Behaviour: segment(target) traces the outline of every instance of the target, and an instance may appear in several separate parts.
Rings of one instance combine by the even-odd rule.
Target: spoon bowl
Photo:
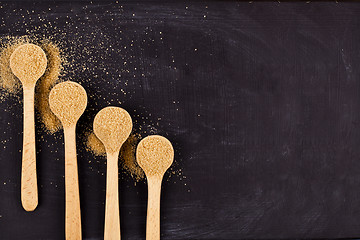
[[[132,128],[132,121],[131,117],[127,111],[121,108],[117,107],[106,107],[99,111],[95,117],[93,127],[94,132],[104,145],[108,153],[109,152],[118,152],[123,144],[129,136],[131,132]]]
[[[147,176],[163,176],[166,171],[171,165],[173,163],[174,155],[174,151],[172,145],[170,141],[164,137],[157,135],[153,135],[147,137],[140,141],[138,145],[136,155],[137,161],[139,165],[144,171]]]
[[[68,127],[76,124],[78,120],[85,110],[87,105],[87,95],[85,89],[79,84],[71,81],[67,81],[57,84],[51,91],[49,97],[49,102],[50,108],[54,114],[58,117],[64,127]]]
[[[10,67],[15,76],[21,81],[24,86],[35,85],[37,81],[45,72],[47,64],[47,60],[45,52],[39,46],[32,44],[24,44],[15,49],[10,58]]]

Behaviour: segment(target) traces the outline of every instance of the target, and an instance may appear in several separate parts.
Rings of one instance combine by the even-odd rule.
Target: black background
[[[105,188],[105,158],[95,157],[85,149],[83,134],[91,127],[93,116],[103,107],[110,105],[121,106],[129,111],[135,122],[135,131],[145,136],[153,132],[164,135],[173,142],[176,152],[174,170],[176,174],[166,174],[162,194],[161,227],[162,239],[237,239],[354,238],[360,235],[360,4],[327,2],[328,3],[229,2],[225,1],[211,2],[46,2],[0,2],[0,37],[30,35],[52,39],[60,45],[70,64],[66,65],[62,79],[80,82],[89,94],[89,105],[78,125],[78,153],[83,232],[84,239],[103,239]],[[39,205],[35,212],[27,213],[22,209],[20,199],[20,181],[22,130],[22,105],[16,97],[9,97],[0,104],[0,239],[64,239],[64,159],[62,131],[52,135],[45,134],[38,121],[37,130]],[[145,181],[136,182],[123,170],[120,175],[120,194],[121,232],[123,239],[145,239],[147,189]]]

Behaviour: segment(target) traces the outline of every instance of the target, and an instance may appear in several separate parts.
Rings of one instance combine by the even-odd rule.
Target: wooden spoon
[[[93,127],[94,132],[104,145],[107,153],[107,176],[105,216],[104,240],[120,240],[120,222],[118,184],[118,159],[120,148],[129,136],[132,129],[132,121],[131,117],[127,111],[119,107],[106,107],[99,111],[95,117]]]
[[[174,151],[171,142],[164,137],[157,135],[152,136],[149,136],[140,141],[137,148],[136,156],[138,164],[144,171],[147,178],[148,186],[148,204],[147,215],[146,238],[148,240],[160,240],[160,198],[162,178],[166,171],[171,165],[173,163],[174,155]]]
[[[23,133],[22,169],[21,180],[21,199],[23,208],[27,211],[32,211],[38,206],[38,192],[37,185],[36,162],[35,137],[34,106],[34,94],[36,82],[44,73],[46,69],[47,63],[46,55],[40,47],[33,44],[25,44],[16,48],[10,58],[10,67],[15,76],[21,81],[23,88],[23,101],[24,107],[23,114],[24,118]]]
[[[64,128],[65,142],[65,191],[66,205],[65,234],[67,240],[80,240],[82,235],[81,230],[81,218],[80,209],[79,190],[76,147],[76,124],[78,120],[83,113],[87,105],[87,95],[85,90],[82,86],[75,82],[67,81],[56,85],[51,91],[49,97],[49,104],[52,111],[60,120]]]

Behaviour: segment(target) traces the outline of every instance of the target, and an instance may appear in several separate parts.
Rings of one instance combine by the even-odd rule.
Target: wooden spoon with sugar
[[[82,236],[81,229],[81,219],[79,194],[78,171],[77,164],[76,141],[76,125],[78,120],[85,110],[87,103],[87,95],[85,89],[78,83],[68,81],[57,84],[51,91],[49,97],[49,104],[52,111],[60,120],[63,126],[65,138],[65,195],[66,201],[65,218],[65,234],[67,240],[80,240]]]
[[[160,240],[160,201],[161,185],[163,177],[166,171],[171,165],[173,163],[174,155],[174,151],[171,142],[164,137],[157,135],[153,135],[147,137],[140,141],[137,148],[136,155],[137,161],[139,165],[144,171],[147,178],[148,188],[148,202],[147,215],[146,236],[146,240]]]
[[[118,176],[118,159],[120,148],[129,136],[132,129],[132,121],[131,117],[127,111],[119,107],[106,107],[99,111],[95,117],[93,125],[94,134],[101,140],[105,147],[107,155],[107,165],[106,196],[105,217],[104,240],[120,240],[120,216],[119,209]]]
[[[15,76],[21,81],[23,88],[23,102],[24,106],[23,113],[24,120],[23,131],[22,171],[21,178],[21,199],[23,208],[27,211],[32,211],[38,206],[38,192],[37,185],[36,162],[35,137],[34,105],[34,94],[36,82],[45,72],[47,64],[47,60],[46,55],[42,49],[38,46],[33,44],[24,44],[15,49],[10,58],[10,67]]]

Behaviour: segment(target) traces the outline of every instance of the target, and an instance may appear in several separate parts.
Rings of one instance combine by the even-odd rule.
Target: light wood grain
[[[77,126],[73,125],[69,127],[64,126],[65,144],[65,195],[66,201],[65,218],[65,230],[66,240],[79,240],[82,238],[81,223],[80,203],[79,194],[78,171],[77,163],[76,142],[76,127]]]
[[[160,238],[160,196],[161,192],[162,176],[147,176],[148,190],[148,202],[147,213],[146,236],[146,240],[159,240]]]
[[[106,192],[106,198],[105,217],[104,240],[121,240],[120,227],[120,222],[119,203],[118,180],[118,158],[119,152],[107,152],[107,169]]]
[[[29,86],[23,85],[23,92],[24,103],[23,114],[24,118],[23,141],[22,162],[21,185],[21,199],[23,208],[27,211],[33,211],[37,207],[38,203],[38,189],[37,185],[36,162],[35,135],[34,108],[34,96],[35,84],[29,84]]]

